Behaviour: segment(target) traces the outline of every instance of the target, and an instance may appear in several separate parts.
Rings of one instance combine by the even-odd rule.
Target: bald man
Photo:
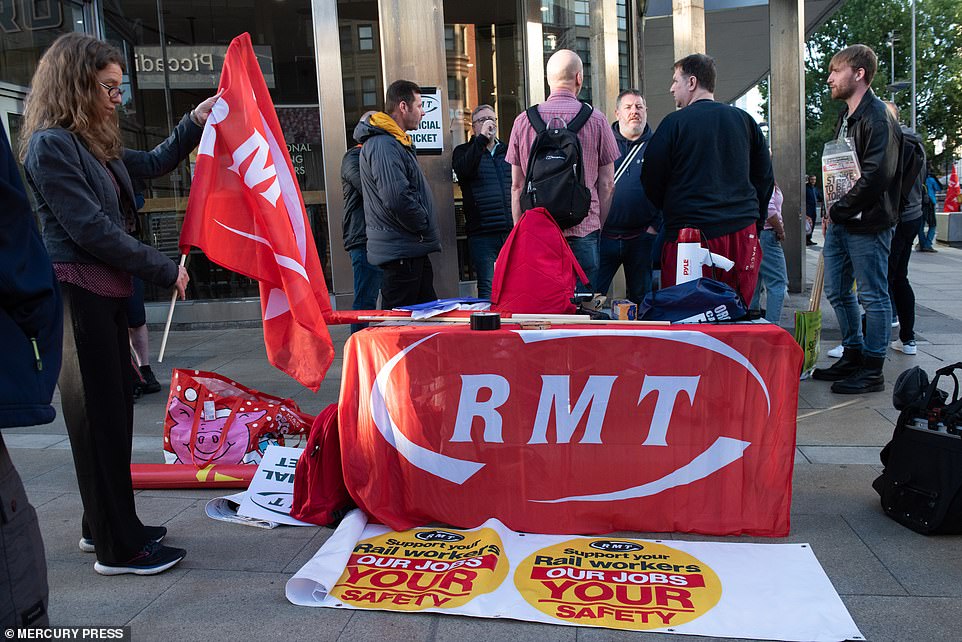
[[[587,217],[579,224],[563,231],[569,245],[591,284],[596,280],[599,263],[599,236],[610,206],[614,188],[614,162],[620,155],[617,143],[604,115],[594,109],[590,117],[577,133],[582,149],[585,185],[590,191],[591,199]],[[556,118],[568,123],[577,115],[583,105],[577,96],[584,84],[583,62],[573,51],[562,49],[555,52],[548,60],[546,74],[550,92],[549,98],[536,109],[546,125]],[[511,132],[506,159],[512,166],[512,215],[516,223],[521,215],[520,197],[525,183],[525,172],[528,165],[529,155],[536,133],[525,112],[515,119]],[[579,290],[585,290],[583,283]]]

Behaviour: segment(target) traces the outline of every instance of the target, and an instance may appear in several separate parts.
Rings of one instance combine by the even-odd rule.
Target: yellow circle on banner
[[[390,532],[358,542],[338,582],[329,593],[342,602],[361,608],[373,608],[406,611],[418,611],[430,608],[447,609],[464,605],[476,596],[494,591],[506,579],[509,565],[500,538],[496,531],[487,528],[471,532],[425,528],[403,532]]]
[[[668,628],[692,621],[711,610],[719,602],[722,592],[721,582],[715,572],[698,559],[684,552],[655,542],[596,538],[571,540],[538,550],[520,563],[514,575],[516,590],[530,605],[545,614],[574,624],[636,630]]]

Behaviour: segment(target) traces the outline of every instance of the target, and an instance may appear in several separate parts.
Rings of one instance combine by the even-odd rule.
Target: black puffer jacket
[[[341,172],[344,206],[343,233],[344,250],[348,251],[358,248],[365,248],[367,243],[366,228],[359,163],[361,147],[358,145],[348,150],[342,160]]]
[[[898,219],[900,196],[899,162],[901,151],[901,133],[899,125],[888,112],[883,102],[869,89],[863,97],[855,111],[848,118],[848,136],[853,138],[862,176],[849,191],[831,207],[829,214],[832,222],[843,224],[848,232],[854,233],[873,234],[894,226]],[[842,112],[838,118],[835,130],[835,137],[839,135],[846,112]],[[861,212],[861,219],[855,218]]]
[[[441,250],[439,235],[432,195],[424,175],[416,159],[415,150],[402,144],[389,132],[362,121],[355,128],[354,139],[363,145],[360,156],[360,171],[368,240],[367,245],[368,261],[376,266],[400,259],[421,257]]]
[[[467,235],[509,232],[513,226],[511,211],[511,166],[505,160],[507,146],[499,141],[491,154],[487,149],[489,138],[478,135],[453,150],[452,164],[462,190]]]

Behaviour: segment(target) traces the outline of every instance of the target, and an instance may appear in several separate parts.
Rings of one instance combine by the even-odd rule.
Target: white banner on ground
[[[290,517],[293,501],[293,483],[296,466],[304,449],[285,447],[272,444],[266,450],[248,489],[242,492],[212,499],[206,505],[206,514],[213,519],[271,529],[279,525],[315,526]]]
[[[761,544],[651,540],[516,533],[493,518],[474,530],[420,528],[400,533],[379,525],[368,525],[364,514],[358,509],[349,514],[317,554],[287,582],[286,597],[295,605],[456,614],[479,617],[507,618],[548,623],[709,636],[808,641],[863,640],[860,632],[807,544]]]

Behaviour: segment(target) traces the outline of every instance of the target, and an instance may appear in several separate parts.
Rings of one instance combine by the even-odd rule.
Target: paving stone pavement
[[[102,577],[93,572],[93,558],[78,551],[80,501],[64,424],[60,417],[50,425],[4,431],[4,437],[39,515],[48,561],[51,622],[56,625],[130,625],[135,640],[311,639],[316,640],[494,640],[537,641],[668,640],[666,634],[638,633],[453,616],[297,608],[284,599],[284,583],[333,532],[326,528],[283,528],[267,531],[211,521],[203,513],[204,502],[220,493],[200,490],[137,491],[138,511],[145,522],[168,526],[170,544],[189,549],[188,557],[172,570],[156,577]],[[917,363],[929,371],[962,358],[962,250],[939,245],[939,254],[913,254],[909,273],[917,294],[919,354],[913,358],[891,350],[884,370],[888,383],[885,392],[853,397],[833,395],[825,383],[807,380],[800,384],[791,534],[785,539],[721,538],[727,541],[809,542],[866,639],[875,641],[962,640],[962,536],[923,537],[884,517],[870,483],[881,470],[877,453],[890,437],[897,416],[891,406],[891,384],[900,371]],[[318,393],[311,393],[268,365],[259,328],[178,331],[171,335],[166,362],[152,366],[165,384],[173,367],[215,370],[257,389],[295,398],[305,411],[315,413],[338,398],[341,363],[339,357]],[[144,397],[135,407],[134,461],[160,463],[165,392]],[[840,334],[830,306],[824,301],[823,351],[837,345]],[[782,324],[790,329],[794,310],[807,306],[808,293],[789,296]],[[348,333],[345,326],[331,329],[339,352]],[[809,282],[820,247],[807,250]],[[160,336],[152,331],[151,344],[156,357]],[[699,536],[673,535],[684,540]]]

